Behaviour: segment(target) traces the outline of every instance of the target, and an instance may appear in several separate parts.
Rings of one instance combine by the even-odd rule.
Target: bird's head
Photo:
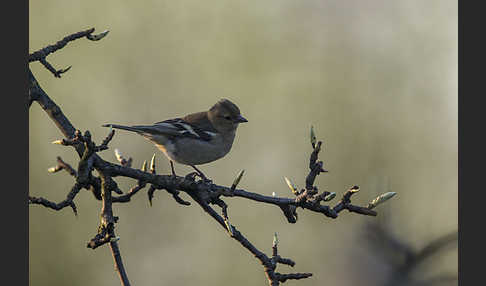
[[[241,114],[239,108],[233,103],[227,99],[221,99],[215,104],[211,107],[208,113],[209,120],[210,120],[215,128],[220,132],[230,132],[236,130],[236,129],[240,123],[249,122]]]

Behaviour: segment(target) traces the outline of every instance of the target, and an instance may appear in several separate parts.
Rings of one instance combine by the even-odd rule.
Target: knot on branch
[[[94,181],[91,177],[91,172],[93,168],[93,163],[92,156],[96,153],[108,149],[108,144],[112,139],[114,135],[115,131],[111,130],[105,139],[103,140],[101,145],[97,146],[91,139],[91,135],[88,129],[83,136],[80,130],[76,130],[72,138],[57,140],[51,143],[66,146],[76,146],[82,144],[84,145],[84,150],[81,156],[80,162],[78,164],[78,171],[76,176],[77,182],[87,189],[91,186]],[[58,160],[59,164],[64,164],[63,168],[64,167],[68,168],[64,162]],[[119,189],[115,188],[115,192],[120,193]]]
[[[310,189],[302,190],[298,193],[295,199],[296,204],[299,205],[303,205],[306,201],[314,199],[314,194],[315,196],[318,192],[317,187],[313,186],[310,186]]]
[[[116,237],[114,231],[115,225],[118,221],[118,217],[113,215],[112,204],[112,193],[118,188],[116,183],[111,177],[106,174],[102,170],[98,170],[99,174],[100,172],[101,186],[102,208],[100,216],[100,224],[98,228],[98,232],[95,237],[90,240],[87,245],[88,248],[94,249],[109,242],[113,242]]]
[[[114,232],[114,222],[110,222],[112,223],[108,223],[105,225],[100,225],[98,229],[98,233],[87,243],[87,247],[92,249],[96,249],[96,248],[105,244],[112,241],[115,237]]]

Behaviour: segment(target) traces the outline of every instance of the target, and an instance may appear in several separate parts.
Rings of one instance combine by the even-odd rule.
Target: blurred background
[[[93,27],[97,33],[109,28],[109,35],[98,43],[80,39],[47,58],[56,68],[74,67],[59,80],[37,62],[29,66],[43,88],[60,107],[78,130],[90,130],[98,144],[108,133],[103,123],[145,124],[207,109],[223,96],[237,103],[249,122],[239,128],[233,150],[225,158],[200,168],[218,184],[230,185],[241,168],[246,170],[239,187],[266,195],[292,196],[282,177],[287,176],[301,188],[304,184],[310,151],[309,130],[313,124],[318,139],[325,141],[320,157],[329,173],[319,175],[315,184],[322,190],[337,192],[338,198],[350,186],[359,185],[362,191],[353,197],[353,203],[364,205],[381,193],[393,191],[398,193],[392,200],[377,208],[378,218],[342,212],[336,221],[314,213],[299,210],[299,222],[288,224],[279,208],[241,199],[228,199],[230,220],[256,246],[270,255],[274,231],[279,233],[281,255],[296,260],[296,267],[279,266],[279,272],[313,272],[313,278],[285,283],[291,285],[381,285],[394,277],[393,267],[381,260],[380,251],[369,244],[370,223],[382,223],[390,233],[414,249],[421,249],[438,237],[457,230],[457,114],[458,70],[457,1],[319,1],[315,0],[243,1],[89,1],[31,0],[30,5],[30,53],[73,33]],[[195,204],[187,207],[176,204],[165,191],[156,192],[153,207],[149,207],[145,189],[128,204],[117,204],[113,210],[120,219],[116,229],[126,269],[132,285],[267,285],[262,266]],[[97,231],[101,204],[89,192],[83,191],[77,196],[78,218],[67,208],[58,212],[39,206],[30,206],[30,285],[120,285],[108,247],[90,250],[85,245]],[[65,171],[50,175],[46,169],[56,165],[56,155],[77,167],[78,158],[73,149],[50,144],[63,136],[37,103],[30,108],[30,195],[41,196],[57,202],[65,198],[74,181]],[[136,134],[119,131],[107,150],[99,154],[106,160],[116,161],[113,151],[116,147],[138,167],[156,152],[158,173],[170,173],[168,161],[155,147]],[[419,280],[443,274],[457,274],[457,248],[452,247],[414,270],[410,275]],[[121,177],[118,182],[125,192],[136,182]],[[181,175],[188,173],[190,168],[176,164],[176,172]]]

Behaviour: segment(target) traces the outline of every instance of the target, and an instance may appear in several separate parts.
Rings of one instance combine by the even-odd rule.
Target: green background
[[[457,64],[457,5],[456,1],[167,1],[88,1],[30,0],[30,53],[54,42],[69,34],[94,27],[100,32],[109,28],[109,35],[98,43],[80,39],[47,58],[57,68],[73,67],[61,79],[55,78],[37,62],[29,65],[40,84],[62,109],[77,129],[90,131],[99,144],[109,130],[100,126],[105,123],[146,124],[206,109],[223,97],[236,102],[249,122],[239,128],[233,150],[224,158],[200,168],[217,183],[229,186],[240,169],[247,170],[239,186],[250,191],[269,195],[292,196],[282,177],[288,176],[301,188],[304,184],[310,150],[309,129],[313,124],[318,138],[324,141],[321,157],[329,173],[318,176],[315,184],[322,190],[337,192],[339,197],[349,186],[359,185],[362,191],[354,196],[354,203],[364,205],[378,194],[388,191],[399,193],[386,205],[378,207],[379,217],[390,225],[394,234],[417,248],[438,236],[457,229]],[[163,191],[156,191],[153,208],[149,207],[145,189],[128,204],[117,204],[113,210],[120,219],[116,230],[128,275],[133,285],[267,285],[262,266],[197,206],[182,207]],[[231,221],[260,249],[270,254],[273,233],[278,231],[281,255],[296,260],[296,267],[279,266],[279,272],[313,272],[314,278],[286,283],[292,285],[377,285],[389,275],[389,267],[370,251],[362,235],[367,223],[379,219],[344,212],[335,220],[300,209],[298,224],[288,224],[279,208],[237,198],[227,199]],[[58,212],[38,206],[29,206],[29,272],[31,285],[120,285],[108,247],[90,250],[85,244],[97,231],[101,203],[83,190],[76,199],[79,214],[76,218],[68,207]],[[54,166],[58,155],[75,166],[78,159],[73,149],[49,143],[61,137],[61,133],[35,102],[30,109],[30,162],[29,173],[30,195],[41,196],[58,202],[64,199],[74,182],[66,172],[48,174],[47,168]],[[108,150],[99,154],[106,160],[115,161],[114,148],[133,158],[135,168],[156,153],[158,173],[170,173],[168,161],[154,146],[135,134],[117,132]],[[457,273],[457,249],[431,261],[414,275],[428,277],[438,273]],[[126,192],[135,182],[121,177],[118,184]],[[176,171],[181,175],[191,171],[187,166],[176,165]]]

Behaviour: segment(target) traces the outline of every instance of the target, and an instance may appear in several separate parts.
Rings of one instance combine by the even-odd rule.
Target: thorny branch
[[[107,35],[109,31],[105,31],[97,35],[92,35],[95,29],[93,28],[87,30],[72,34],[66,37],[54,44],[46,47],[33,53],[29,54],[29,63],[37,61],[44,65],[47,69],[53,73],[55,77],[60,78],[62,73],[67,72],[71,67],[70,65],[68,68],[57,70],[48,62],[47,63],[46,57],[50,54],[66,46],[70,42],[80,38],[86,37],[88,39],[92,41],[97,41],[101,39]]]
[[[323,162],[317,160],[323,142],[316,142],[314,132],[311,128],[311,141],[313,149],[309,162],[309,172],[305,181],[305,189],[298,191],[296,187],[291,188],[295,198],[267,196],[236,188],[244,172],[241,172],[231,187],[220,186],[204,180],[197,180],[192,173],[184,177],[169,175],[157,175],[155,169],[155,158],[153,156],[148,173],[146,161],[140,170],[131,168],[132,158],[126,159],[117,151],[117,159],[120,164],[115,164],[104,160],[96,154],[107,149],[115,133],[113,129],[98,147],[91,139],[91,135],[88,130],[82,135],[80,131],[76,130],[61,110],[42,89],[29,68],[29,107],[34,100],[42,107],[64,135],[64,139],[52,143],[74,147],[80,158],[76,171],[58,157],[58,165],[54,169],[58,171],[65,168],[77,181],[65,200],[57,204],[43,198],[29,197],[29,204],[39,204],[55,210],[59,210],[70,205],[76,213],[75,196],[83,188],[91,191],[95,198],[102,201],[101,219],[97,234],[88,242],[87,247],[94,249],[109,242],[122,285],[130,285],[121,257],[117,242],[118,238],[115,234],[115,225],[119,219],[113,215],[113,203],[125,203],[130,201],[132,196],[149,184],[148,197],[151,205],[155,190],[165,190],[170,193],[177,203],[184,205],[191,205],[180,197],[180,192],[184,192],[215,220],[236,240],[256,257],[263,266],[270,285],[278,285],[290,279],[301,279],[311,277],[311,273],[282,274],[275,271],[278,263],[294,266],[295,262],[290,259],[280,257],[275,240],[272,249],[272,255],[270,256],[259,250],[233,225],[229,222],[227,205],[222,198],[240,197],[254,201],[275,205],[281,209],[288,222],[295,223],[298,217],[296,208],[300,208],[319,213],[335,219],[341,211],[345,210],[359,214],[376,216],[376,212],[369,207],[362,207],[351,204],[351,196],[359,191],[359,187],[355,186],[346,191],[340,201],[332,207],[321,203],[332,200],[336,193],[323,192],[319,194],[318,188],[314,185],[315,178],[322,172],[327,172],[323,167]],[[29,62],[39,61],[57,77],[68,69],[56,70],[45,60],[48,55],[64,47],[68,42],[85,37],[91,40],[98,40],[107,35],[108,31],[93,36],[94,28],[88,30],[73,34],[56,43],[29,55]],[[128,177],[137,180],[137,184],[124,194],[113,179],[119,176]],[[222,217],[214,210],[211,204],[221,207]],[[98,176],[93,175],[91,171],[96,171]],[[112,192],[121,194],[113,197]]]

